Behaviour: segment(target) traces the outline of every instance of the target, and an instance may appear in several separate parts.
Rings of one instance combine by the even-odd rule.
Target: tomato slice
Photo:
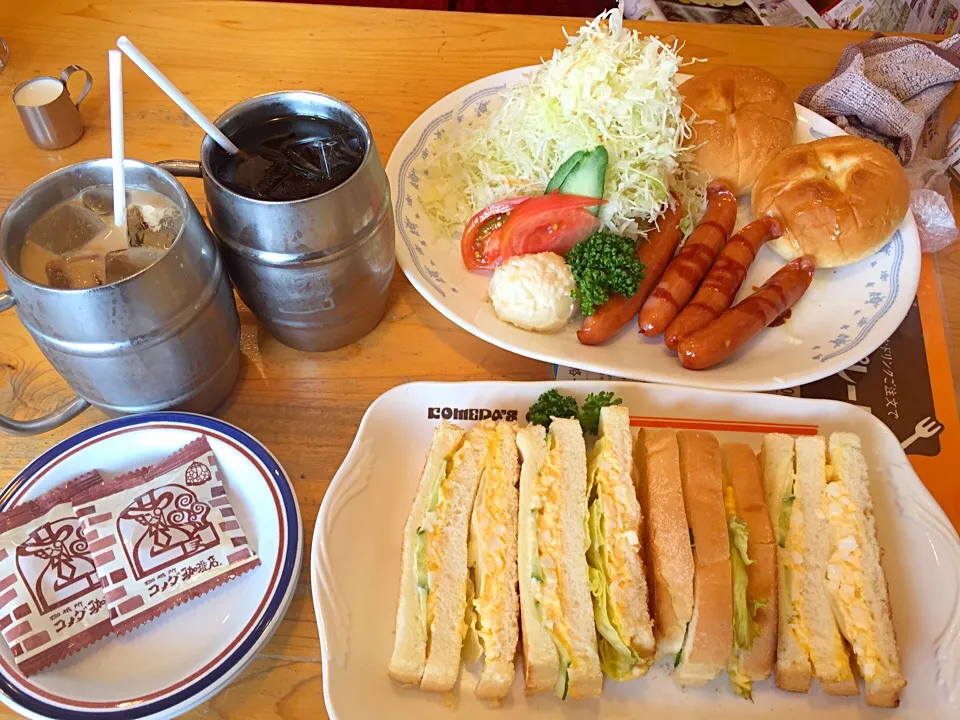
[[[474,215],[465,227],[461,240],[461,252],[463,263],[468,270],[485,269],[492,269],[501,262],[500,251],[502,228],[509,212],[531,198],[518,197],[491,204]]]
[[[512,211],[500,230],[501,240],[499,257],[501,261],[513,256],[551,251],[563,255],[598,229],[601,225],[600,220],[585,208],[605,204],[604,200],[583,196],[559,194],[550,194],[530,198]]]

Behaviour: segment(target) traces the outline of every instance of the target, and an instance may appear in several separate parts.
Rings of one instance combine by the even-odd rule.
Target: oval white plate
[[[960,717],[960,542],[952,525],[917,477],[892,432],[879,419],[847,403],[748,393],[731,393],[626,382],[610,383],[580,381],[563,383],[419,383],[400,386],[381,396],[367,411],[353,445],[324,498],[318,517],[311,552],[312,583],[323,652],[324,699],[331,720],[365,720],[369,718],[412,718],[438,720],[485,717],[491,720],[653,718],[667,717],[697,720],[742,720],[746,718],[912,719],[941,720]],[[386,671],[393,645],[403,529],[434,427],[445,417],[469,428],[484,411],[522,422],[525,411],[541,392],[556,387],[581,399],[588,393],[611,389],[630,407],[633,426],[666,426],[709,429],[723,441],[747,442],[757,449],[763,432],[806,434],[851,431],[860,434],[869,468],[880,542],[907,685],[898,711],[866,707],[863,697],[839,698],[826,696],[815,684],[809,695],[778,691],[770,680],[755,684],[753,704],[733,695],[725,674],[706,687],[680,690],[668,676],[673,660],[659,661],[646,677],[621,683],[606,680],[600,700],[562,702],[551,695],[525,697],[520,656],[511,693],[500,708],[491,709],[473,697],[477,668],[463,669],[454,713],[450,698],[401,687],[389,679]]]
[[[431,181],[425,169],[440,133],[451,131],[459,124],[470,124],[491,111],[502,90],[512,85],[533,68],[522,68],[494,74],[457,90],[431,106],[403,134],[386,165],[395,207],[397,261],[412,284],[437,310],[470,333],[500,347],[531,358],[634,379],[709,388],[762,391],[790,387],[823,378],[849,367],[876,349],[902,322],[916,294],[920,269],[919,239],[913,217],[909,212],[889,243],[873,257],[843,269],[818,271],[812,285],[783,327],[767,329],[727,362],[704,372],[683,369],[659,339],[642,338],[632,321],[615,339],[600,347],[582,346],[575,337],[580,321],[578,316],[561,333],[541,334],[525,331],[499,321],[486,297],[490,274],[465,270],[460,259],[459,237],[448,237],[432,226],[419,202],[421,189]],[[844,134],[839,128],[806,108],[798,106],[797,142]],[[772,250],[764,248],[749,271],[739,297],[746,296],[784,264]],[[741,201],[740,225],[750,217],[746,201]]]
[[[249,663],[278,627],[296,588],[302,550],[302,529],[297,501],[287,475],[269,451],[247,433],[221,420],[185,413],[164,412],[114,419],[85,430],[56,445],[24,469],[3,491],[0,509],[6,509],[42,493],[88,470],[98,469],[112,475],[158,461],[200,435],[206,436],[223,470],[225,486],[235,512],[262,565],[215,590],[173,610],[125,636],[105,639],[47,670],[25,679],[17,670],[8,647],[0,642],[0,700],[28,717],[64,720],[124,720],[173,718],[220,691]]]

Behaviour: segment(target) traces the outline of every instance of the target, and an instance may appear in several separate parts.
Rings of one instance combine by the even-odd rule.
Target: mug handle
[[[6,65],[9,60],[10,52],[9,47],[4,39],[0,37],[0,71],[2,71]]]
[[[27,421],[18,421],[0,414],[0,433],[22,436],[26,436],[43,433],[61,426],[78,415],[89,407],[89,402],[76,396],[73,400],[46,415]],[[0,312],[13,308],[17,302],[10,291],[0,291]]]
[[[60,76],[60,80],[66,89],[69,97],[69,92],[67,85],[69,78],[76,72],[83,72],[86,76],[86,82],[78,98],[74,104],[78,108],[89,92],[92,88],[93,80],[91,74],[83,68],[77,65],[70,65],[63,70]]]
[[[154,165],[168,172],[175,177],[203,178],[201,163],[190,160],[167,160],[154,163]]]

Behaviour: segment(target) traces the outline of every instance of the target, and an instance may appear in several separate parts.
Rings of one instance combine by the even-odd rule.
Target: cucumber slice
[[[429,590],[427,565],[426,558],[426,531],[420,530],[417,536],[417,542],[415,550],[415,558],[416,578],[421,620],[425,634],[427,631],[427,599]]]
[[[547,185],[544,194],[549,194],[559,189],[568,176],[586,155],[588,151],[580,150],[571,155],[566,161],[564,161],[554,174]]]
[[[589,197],[602,198],[603,194],[605,174],[609,159],[606,149],[602,146],[598,146],[583,157],[573,170],[569,173],[560,185],[560,193]],[[595,216],[599,211],[599,206],[588,208]]]
[[[569,669],[572,664],[558,642],[557,644],[559,659],[559,674],[554,689],[556,696],[562,700],[566,700],[569,689]]]
[[[530,577],[539,583],[543,583],[543,577],[542,568],[539,556],[539,550],[536,533],[536,510],[531,510],[531,516],[529,520],[531,527],[531,531],[530,535],[531,539],[530,556]]]

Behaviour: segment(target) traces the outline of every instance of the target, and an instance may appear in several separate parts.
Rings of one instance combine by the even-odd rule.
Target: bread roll
[[[813,254],[820,268],[839,267],[857,262],[873,254],[883,246],[903,219],[909,207],[909,184],[906,174],[892,152],[869,140],[847,135],[827,138],[789,148],[780,153],[760,174],[752,194],[752,207],[755,218],[770,213],[782,219],[783,235],[768,244],[785,259],[792,260],[804,254]]]
[[[784,83],[766,71],[753,67],[720,67],[688,80],[679,87],[689,111],[695,112],[692,125],[694,133],[693,141],[698,147],[694,151],[694,165],[711,179],[725,181],[738,197],[749,193],[762,169],[783,149],[794,143],[796,119],[794,103]]]

